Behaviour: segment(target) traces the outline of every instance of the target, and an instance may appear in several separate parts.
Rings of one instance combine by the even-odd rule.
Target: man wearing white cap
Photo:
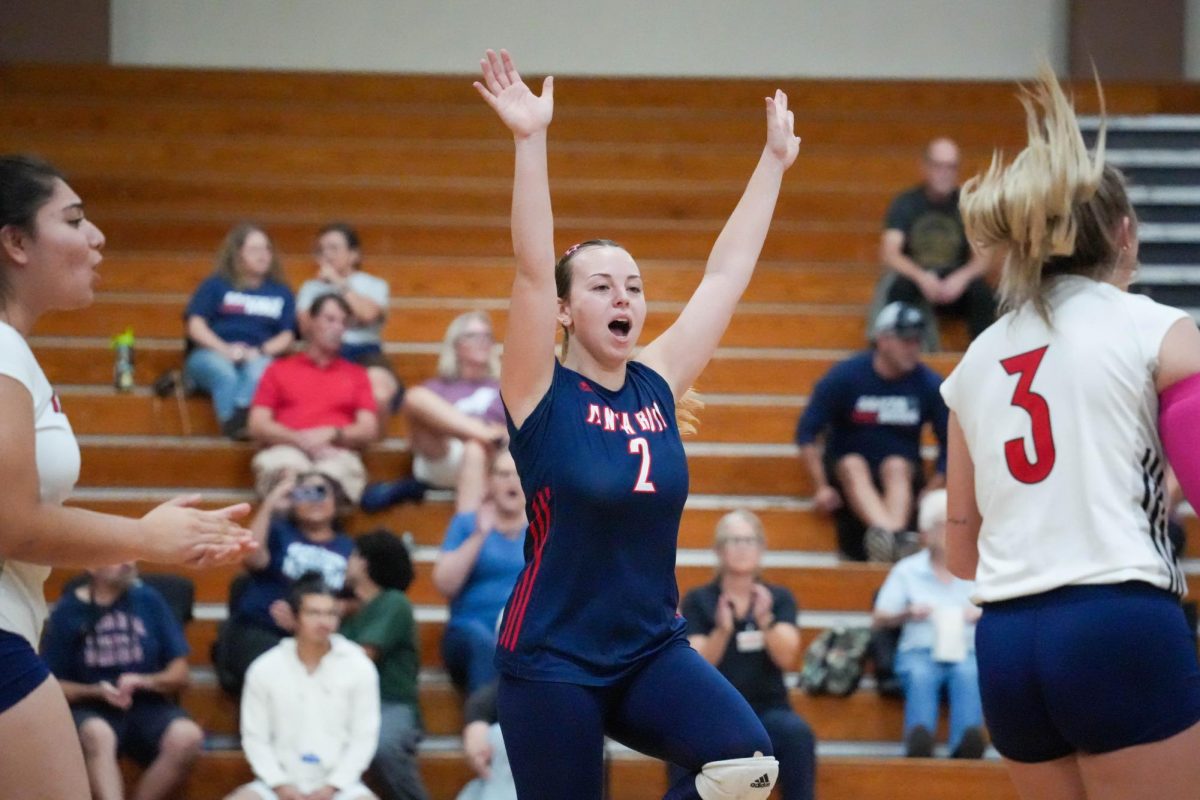
[[[921,310],[907,303],[892,302],[881,310],[872,327],[872,348],[834,365],[815,387],[796,429],[796,440],[814,485],[814,502],[817,508],[835,517],[840,552],[849,559],[893,561],[916,542],[910,533],[916,490],[944,486],[947,409],[938,392],[942,378],[921,362],[921,344],[926,322]],[[920,452],[922,429],[930,423],[940,444],[935,477],[926,482]]]

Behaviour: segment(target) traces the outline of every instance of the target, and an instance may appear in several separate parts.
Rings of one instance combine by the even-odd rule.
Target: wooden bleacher
[[[108,338],[132,324],[138,337],[136,375],[140,388],[180,362],[181,312],[188,295],[211,268],[213,254],[227,230],[243,218],[264,224],[281,252],[293,287],[312,272],[307,254],[319,223],[347,219],[363,232],[367,269],[391,282],[393,305],[386,331],[389,356],[410,385],[433,375],[436,349],[448,320],[467,308],[486,307],[502,331],[511,272],[508,220],[512,163],[510,139],[464,77],[297,74],[0,65],[0,152],[39,152],[63,168],[108,238],[100,295],[90,312],[48,316],[35,332],[34,348],[61,397],[84,446],[80,505],[119,513],[140,514],[175,490],[202,488],[216,499],[243,497],[250,484],[250,448],[220,439],[206,399],[187,399],[188,429],[173,399],[112,392]],[[831,526],[805,502],[812,490],[790,444],[795,420],[816,377],[863,343],[864,313],[879,272],[875,257],[880,221],[892,194],[913,183],[920,149],[934,135],[951,135],[964,146],[964,172],[984,165],[994,146],[1016,151],[1024,136],[1012,85],[1005,83],[784,81],[804,144],[786,183],[758,272],[716,358],[697,383],[710,402],[689,451],[694,502],[684,515],[679,547],[694,553],[706,551],[719,514],[750,499],[761,509],[774,554],[825,557],[824,565],[770,567],[766,577],[792,588],[805,612],[863,612],[886,573],[880,566],[834,564]],[[777,84],[764,81],[562,79],[549,151],[560,248],[600,234],[624,242],[642,266],[650,302],[647,337],[662,329],[697,284],[708,250],[753,167],[762,142],[761,98]],[[824,798],[1013,798],[1000,766],[831,755],[820,760],[818,796]],[[188,628],[197,679],[182,701],[212,735],[236,732],[236,708],[212,685],[208,651],[233,569],[196,574],[198,600],[210,610]],[[867,689],[846,700],[791,695],[823,742],[897,742],[902,706]],[[438,599],[424,560],[410,594],[429,618],[421,622],[422,710],[431,736],[453,737],[461,724],[459,704],[440,667]],[[437,546],[452,510],[444,498],[350,521],[353,532],[381,525],[412,533],[421,548]],[[1200,93],[1195,87],[1107,86],[1109,110],[1123,113],[1197,111]],[[250,775],[239,752],[207,752],[186,789],[189,800],[217,799]],[[659,763],[620,753],[612,760],[612,797],[626,800],[661,797],[666,777]],[[460,753],[434,749],[422,755],[422,769],[436,800],[450,799],[470,775]],[[394,423],[389,440],[367,457],[373,476],[386,477],[409,468],[402,422]],[[948,325],[932,365],[945,374],[966,341],[961,325]],[[681,565],[678,578],[684,590],[711,578],[708,566]],[[1095,109],[1092,87],[1079,86],[1080,108]],[[55,572],[46,591],[53,599],[68,574]]]

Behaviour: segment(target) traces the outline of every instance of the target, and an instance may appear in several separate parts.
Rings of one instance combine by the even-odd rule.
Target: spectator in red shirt
[[[248,426],[251,439],[265,447],[252,460],[257,489],[263,497],[282,472],[318,471],[337,481],[352,501],[357,503],[365,484],[365,469],[359,452],[379,437],[376,404],[366,369],[340,356],[341,340],[352,310],[339,295],[323,295],[312,303],[304,350],[294,355],[276,361],[264,372],[252,404]]]

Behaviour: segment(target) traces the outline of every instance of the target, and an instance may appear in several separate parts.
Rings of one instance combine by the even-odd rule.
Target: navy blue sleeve
[[[73,611],[73,605],[64,597],[58,603],[47,622],[41,643],[41,656],[50,670],[59,680],[78,681],[74,674],[74,659],[72,649],[76,638],[75,634],[78,622]]]
[[[268,564],[259,572],[282,575],[282,566],[288,544],[295,537],[290,534],[290,524],[282,517],[277,515],[272,517],[270,521],[266,543],[269,559]]]
[[[835,365],[826,375],[817,382],[809,398],[807,405],[798,422],[795,435],[796,444],[803,446],[814,442],[818,436],[826,430],[833,420],[839,392],[840,381],[837,374],[839,365]]]
[[[701,596],[703,589],[694,589],[685,596],[681,608],[681,613],[686,621],[686,628],[685,635],[689,636],[698,635],[708,635],[715,626],[715,612],[706,608],[706,604]]]
[[[926,383],[924,404],[926,408],[926,419],[932,424],[938,443],[938,455],[936,465],[936,472],[943,475],[946,473],[948,434],[948,409],[939,391],[942,379],[936,372],[926,367]]]
[[[161,594],[152,587],[143,585],[143,610],[149,619],[143,620],[148,623],[147,628],[153,631],[159,642],[161,663],[151,666],[155,669],[162,670],[172,661],[180,657],[187,656],[190,651],[182,627]]]
[[[199,316],[210,322],[215,316],[225,292],[224,282],[216,276],[211,276],[202,282],[190,299],[184,313],[185,319],[195,316]]]
[[[280,294],[284,300],[284,304],[281,316],[277,323],[278,327],[276,334],[286,331],[297,331],[296,301],[294,294],[289,287],[283,284],[279,284]]]

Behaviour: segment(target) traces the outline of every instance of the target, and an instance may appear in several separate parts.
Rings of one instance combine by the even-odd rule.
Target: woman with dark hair
[[[284,281],[279,259],[267,234],[256,226],[244,222],[231,230],[218,253],[215,272],[197,287],[184,312],[188,352],[185,363],[185,375],[194,385],[210,394],[223,433],[233,438],[244,438],[248,410],[260,378],[273,358],[286,352],[294,341],[296,320],[295,301],[291,291]]]
[[[352,506],[337,482],[320,472],[285,473],[265,497],[249,526],[260,547],[242,559],[250,578],[232,603],[229,620],[222,632],[217,650],[225,688],[236,693],[251,662],[292,632],[295,623],[285,600],[296,581],[310,573],[318,574],[333,591],[343,589],[348,561],[354,546],[353,539],[342,530],[341,522]]]
[[[983,606],[975,643],[985,724],[1022,798],[1195,799],[1200,782],[1200,663],[1178,599],[1187,590],[1183,572],[1167,541],[1163,469],[1167,455],[1190,502],[1200,504],[1200,451],[1196,436],[1200,402],[1200,332],[1187,313],[1125,291],[1138,265],[1137,219],[1120,172],[1105,163],[1103,127],[1094,155],[1088,152],[1070,103],[1048,67],[1024,96],[1029,144],[1009,165],[995,158],[989,170],[964,184],[960,202],[966,234],[979,249],[1000,248],[1006,255],[999,288],[1004,316],[977,338],[942,387],[949,414],[947,563],[953,575],[976,581],[973,600]]]
[[[346,586],[353,595],[353,611],[342,621],[341,634],[362,647],[378,668],[381,700],[381,722],[378,748],[371,769],[380,781],[382,800],[427,800],[428,796],[418,769],[417,748],[422,736],[417,685],[419,666],[418,637],[412,605],[404,593],[413,578],[412,564],[405,542],[389,531],[380,529],[357,537],[346,571]]]
[[[159,506],[138,520],[62,506],[79,476],[80,452],[63,408],[26,341],[38,320],[46,311],[83,309],[92,304],[105,237],[86,217],[82,201],[57,170],[43,161],[23,156],[0,156],[0,443],[0,616],[0,784],[6,797],[82,798],[88,796],[88,783],[81,749],[63,745],[77,739],[62,691],[34,650],[47,612],[42,587],[51,567],[97,566],[135,560],[203,566],[237,560],[253,544],[249,533],[232,522],[249,512],[245,503],[210,512],[190,508],[200,497],[180,497]]]
[[[304,281],[297,293],[298,317],[302,333],[306,332],[309,319],[308,311],[315,299],[326,294],[337,294],[345,300],[353,313],[344,333],[341,356],[366,368],[379,411],[381,430],[403,397],[403,388],[382,348],[382,331],[387,317],[389,301],[389,285],[385,280],[361,270],[362,250],[359,234],[355,228],[343,221],[324,225],[318,232],[314,255],[317,265],[317,276]]]

